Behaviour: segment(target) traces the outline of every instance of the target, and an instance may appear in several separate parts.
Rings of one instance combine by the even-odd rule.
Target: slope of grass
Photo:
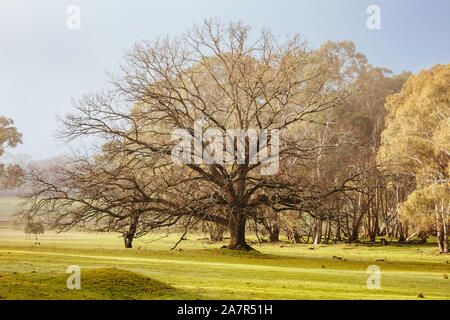
[[[113,268],[101,268],[97,269],[88,269],[81,272],[82,288],[69,290],[66,284],[68,274],[59,274],[55,272],[45,273],[6,273],[0,277],[0,299],[31,299],[35,300],[44,299],[110,299],[114,300],[119,299],[190,299],[195,299],[196,297],[183,290],[177,289],[163,283],[130,271]]]

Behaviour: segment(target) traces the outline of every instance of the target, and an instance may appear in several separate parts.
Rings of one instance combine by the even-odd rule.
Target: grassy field
[[[176,240],[174,236],[157,240],[155,236],[137,240],[134,249],[122,249],[122,242],[118,235],[85,233],[45,234],[38,241],[26,240],[22,232],[4,228],[0,233],[0,299],[82,299],[86,298],[123,299],[338,299],[416,299],[420,290],[426,299],[450,299],[450,280],[444,278],[445,273],[450,273],[449,256],[438,255],[435,246],[405,246],[321,245],[317,246],[280,244],[256,246],[257,252],[248,253],[234,252],[218,248],[221,244],[208,244],[192,236],[173,251],[169,249]],[[82,290],[66,290],[66,268],[70,265],[78,265],[82,271]],[[381,270],[381,289],[368,289],[366,283],[368,276],[366,270],[369,265],[378,265]]]
[[[152,235],[135,241],[134,249],[124,249],[122,240],[118,234],[73,232],[61,234],[47,232],[39,237],[38,241],[26,239],[22,231],[6,227],[0,227],[0,299],[423,299],[416,296],[421,291],[425,299],[450,299],[450,280],[443,275],[450,274],[450,255],[439,255],[435,244],[423,245],[400,245],[392,244],[387,246],[354,244],[322,245],[296,245],[287,243],[254,245],[257,252],[245,253],[219,249],[223,244],[219,243],[211,244],[201,239],[203,235],[191,235],[174,250],[169,250],[177,240],[177,236]],[[81,267],[81,290],[68,290],[66,286],[66,270],[71,264]],[[371,265],[377,265],[381,270],[381,289],[368,289],[366,283],[368,277],[367,268]]]

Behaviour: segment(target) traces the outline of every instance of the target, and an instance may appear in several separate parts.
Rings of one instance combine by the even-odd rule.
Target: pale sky
[[[263,27],[268,27],[276,34],[300,33],[315,48],[327,40],[337,41],[347,39],[354,41],[358,51],[364,53],[372,64],[385,67],[397,72],[409,70],[415,73],[439,63],[444,64],[450,63],[450,0],[279,0],[275,1],[241,0],[214,1],[210,0],[175,1],[159,0],[148,1],[140,0],[115,1],[111,0],[1,0],[0,5],[0,114],[14,119],[18,128],[24,135],[24,144],[10,152],[30,154],[34,159],[48,158],[65,152],[68,148],[59,146],[53,135],[57,127],[56,115],[63,115],[71,109],[71,99],[86,93],[99,91],[107,86],[106,71],[116,73],[124,52],[136,41],[183,33],[188,28],[206,18],[218,18],[225,22],[240,20],[252,26],[253,30],[258,31]],[[369,30],[365,24],[369,15],[365,12],[369,5],[377,5],[381,10],[381,30]],[[68,16],[66,9],[70,5],[78,5],[81,10],[81,30],[68,30],[66,23]]]

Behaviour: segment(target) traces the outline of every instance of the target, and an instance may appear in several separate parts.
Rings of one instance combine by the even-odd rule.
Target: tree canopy
[[[433,229],[437,231],[439,245],[441,252],[448,252],[448,239],[450,184],[450,124],[449,120],[450,110],[450,64],[448,65],[437,65],[430,69],[409,78],[400,93],[388,97],[386,106],[387,110],[386,127],[382,135],[382,143],[379,153],[379,160],[389,162],[394,172],[413,176],[417,187],[402,206],[401,211],[405,217],[412,219],[418,230]]]

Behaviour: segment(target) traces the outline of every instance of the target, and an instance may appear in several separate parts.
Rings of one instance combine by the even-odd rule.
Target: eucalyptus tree
[[[418,231],[430,230],[429,226],[430,218],[434,223],[434,229],[437,235],[440,252],[448,252],[449,223],[450,157],[450,116],[450,97],[449,93],[450,81],[450,64],[445,65],[437,65],[428,70],[424,70],[408,79],[400,92],[389,97],[387,103],[386,129],[382,133],[381,145],[378,155],[378,161],[390,164],[393,172],[408,176],[414,180],[417,187],[408,197],[403,199],[403,218],[408,217],[412,219]]]

